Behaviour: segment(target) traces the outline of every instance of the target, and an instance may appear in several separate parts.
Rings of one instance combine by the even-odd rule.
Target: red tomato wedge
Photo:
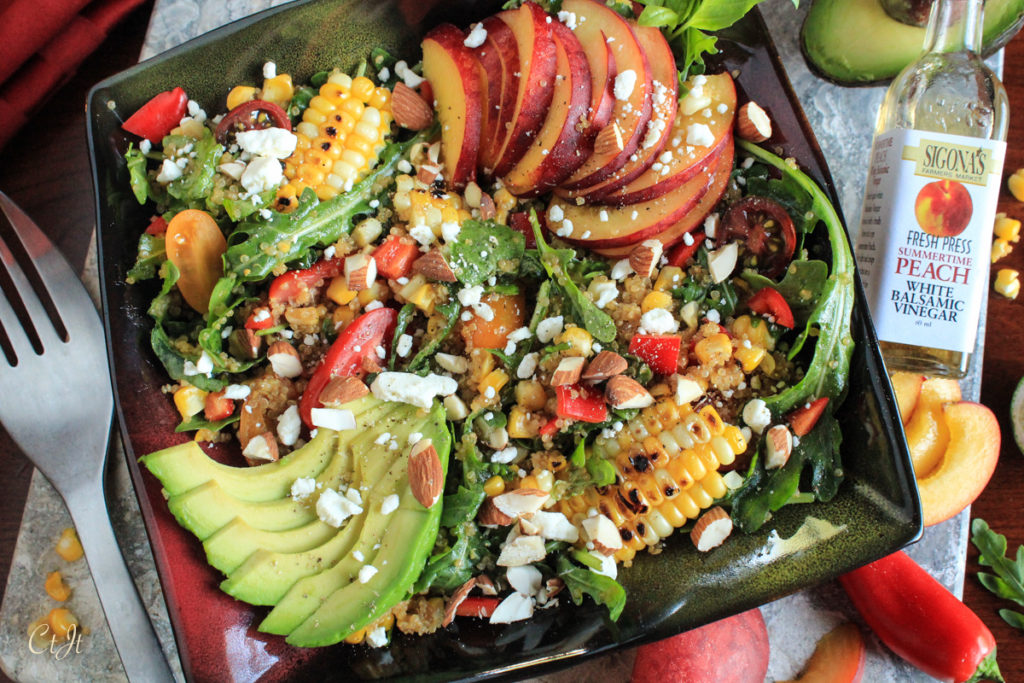
[[[180,273],[177,286],[183,298],[193,309],[205,315],[208,311],[209,299],[214,287],[223,273],[223,256],[228,246],[219,226],[209,214],[201,210],[187,209],[176,214],[167,226],[165,244],[168,259],[176,266]]]
[[[183,88],[177,87],[172,90],[159,93],[148,101],[122,124],[123,129],[148,140],[153,143],[157,143],[173,129],[179,125],[187,110],[188,97]]]
[[[233,414],[235,405],[232,399],[225,398],[223,390],[218,392],[208,394],[205,399],[204,414],[206,420],[213,422],[225,419],[229,417]]]
[[[270,287],[268,297],[271,302],[288,303],[300,302],[309,291],[322,285],[324,281],[339,275],[344,272],[345,258],[319,260],[307,269],[289,271],[275,278]]]
[[[403,277],[408,277],[412,270],[413,263],[420,255],[419,247],[415,242],[396,236],[392,236],[374,250],[372,255],[376,263],[378,274],[388,279],[397,279]]]
[[[167,229],[168,223],[163,217],[158,215],[153,217],[150,223],[146,228],[145,233],[150,235],[157,236],[165,234]]]
[[[607,419],[608,413],[607,405],[602,392],[587,385],[577,384],[555,386],[557,399],[557,413],[559,417],[572,419],[589,423],[600,423]]]
[[[376,347],[382,346],[389,351],[397,320],[397,312],[393,309],[385,307],[366,312],[354,320],[339,336],[332,345],[321,363],[314,372],[300,400],[299,409],[303,422],[312,429],[311,409],[322,407],[319,397],[325,386],[333,377],[360,376],[367,374],[363,359],[371,361],[375,367],[380,360],[376,354]]]
[[[817,422],[823,412],[829,401],[828,397],[821,397],[788,413],[784,418],[790,423],[793,433],[800,438],[811,431]]]
[[[231,141],[233,134],[242,131],[274,127],[292,131],[291,122],[286,112],[279,106],[271,102],[260,100],[251,100],[238,105],[227,113],[218,125],[215,134],[217,141],[224,145]]]
[[[754,294],[748,301],[749,308],[754,312],[768,318],[773,322],[781,326],[792,329],[796,323],[790,307],[783,296],[775,289],[771,287],[764,287]]]
[[[669,375],[677,371],[678,361],[681,345],[681,337],[669,335],[638,335],[633,335],[629,345],[629,353],[637,356],[646,362],[657,375]]]
[[[244,324],[245,328],[251,330],[261,330],[268,329],[274,326],[274,319],[268,307],[262,306],[254,309]]]

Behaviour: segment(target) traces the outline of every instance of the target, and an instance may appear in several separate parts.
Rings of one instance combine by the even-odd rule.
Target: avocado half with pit
[[[437,401],[429,412],[407,404],[386,402],[367,396],[342,407],[353,412],[357,427],[339,433],[321,428],[309,443],[273,463],[247,468],[229,467],[210,459],[193,441],[145,456],[139,460],[160,480],[168,496],[169,505],[179,522],[201,539],[210,564],[227,575],[220,588],[249,604],[274,606],[259,630],[287,636],[288,643],[305,647],[335,644],[381,617],[407,596],[422,570],[436,538],[442,507],[440,500],[427,509],[413,495],[407,472],[411,435],[431,439],[445,473],[452,444],[443,409]],[[363,511],[346,519],[337,529],[317,517],[316,504],[324,489],[359,489]],[[303,500],[291,499],[291,486],[298,477],[315,480],[317,489]],[[384,500],[397,495],[398,506],[384,506]]]
[[[926,28],[904,24],[891,18],[884,10],[879,0],[814,0],[802,26],[801,45],[806,61],[817,74],[841,85],[868,85],[891,79],[921,54]],[[1018,31],[1024,23],[1024,0],[987,0],[984,8],[983,51],[986,57],[1004,46]]]

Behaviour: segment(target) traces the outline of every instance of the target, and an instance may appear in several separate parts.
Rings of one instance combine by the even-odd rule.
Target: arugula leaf
[[[447,303],[436,306],[435,311],[445,317],[446,321],[445,327],[426,344],[420,350],[409,364],[407,370],[409,372],[415,372],[431,358],[442,343],[449,335],[458,321],[461,308],[461,303],[452,295]]]
[[[695,9],[685,21],[685,27],[707,31],[718,31],[729,27],[746,15],[760,0],[705,0],[696,4]]]
[[[155,277],[159,267],[166,259],[165,240],[163,235],[151,235],[147,233],[140,234],[136,263],[127,273],[126,281],[130,284]]]
[[[146,158],[144,154],[131,143],[124,157],[129,174],[130,184],[134,195],[140,205],[144,205],[149,197],[150,193],[150,188],[149,179],[146,170]]]
[[[169,195],[184,202],[191,208],[206,208],[206,198],[210,195],[220,159],[224,152],[224,147],[217,142],[210,128],[204,128],[203,137],[197,140],[184,136],[168,136],[164,141],[165,152],[170,148],[185,148],[192,145],[195,156],[191,157],[182,176],[170,182],[166,187]]]
[[[557,566],[557,573],[564,581],[574,603],[578,605],[582,603],[584,594],[588,594],[599,604],[605,605],[609,611],[609,616],[614,622],[618,619],[625,605],[626,599],[626,592],[622,585],[610,577],[597,573],[590,569],[576,566],[563,555],[558,557]]]
[[[392,347],[390,351],[388,365],[388,370],[394,370],[395,363],[398,357],[397,349],[400,337],[404,334],[415,315],[416,308],[414,304],[407,303],[400,310],[398,314],[396,325],[392,340]]]
[[[446,549],[430,558],[416,582],[412,592],[420,592],[430,589],[449,592],[457,589],[477,573],[477,565],[490,554],[488,550],[488,534],[480,533],[472,523],[465,523],[455,529],[455,541]]]
[[[779,292],[790,306],[797,324],[806,324],[825,287],[828,277],[828,264],[819,260],[799,260],[791,263],[781,281],[775,282],[752,270],[746,270],[740,276],[751,285],[751,291],[755,292],[765,287],[772,287]]]
[[[469,488],[463,485],[459,486],[455,493],[449,494],[444,497],[440,526],[445,527],[453,527],[473,520],[476,516],[478,511],[486,496],[481,484],[474,488]]]
[[[979,572],[978,579],[986,589],[1001,598],[1012,601],[1024,607],[1024,546],[1017,548],[1016,558],[1012,560],[1006,557],[1007,549],[1007,541],[1005,536],[997,533],[991,529],[985,520],[979,518],[972,521],[972,542],[980,553],[979,561],[981,565],[993,568],[995,574]],[[1001,609],[998,614],[1010,625],[1019,629],[1024,629],[1024,614],[1010,609]]]
[[[482,285],[489,277],[500,272],[515,272],[525,250],[525,237],[520,233],[506,226],[490,221],[481,221],[469,219],[463,223],[457,240],[448,245],[450,256],[449,263],[457,278],[466,286]]]
[[[234,415],[224,419],[216,421],[209,421],[203,418],[201,412],[184,420],[176,427],[175,432],[195,431],[201,429],[206,429],[213,432],[218,432],[225,427],[240,420],[240,415]]]
[[[576,257],[576,252],[571,249],[554,249],[545,242],[535,211],[531,209],[529,218],[535,237],[542,264],[549,278],[553,278],[562,290],[577,318],[594,338],[603,343],[609,343],[615,340],[617,332],[615,324],[609,315],[597,307],[579,288],[569,275],[571,264]]]
[[[257,211],[270,205],[273,201],[276,194],[276,189],[270,189],[260,194],[254,195],[246,199],[233,199],[229,197],[225,197],[222,201],[222,205],[229,218],[234,222],[238,222],[249,216]]]

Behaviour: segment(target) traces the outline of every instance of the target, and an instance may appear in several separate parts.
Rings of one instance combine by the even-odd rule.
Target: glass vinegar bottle
[[[923,55],[895,77],[886,94],[877,120],[856,256],[864,279],[884,358],[889,370],[904,370],[956,378],[965,377],[973,354],[983,293],[988,281],[992,230],[1009,120],[1008,99],[1003,85],[977,54],[981,47],[983,0],[934,0],[928,24]],[[958,202],[967,206],[967,217],[951,207]]]

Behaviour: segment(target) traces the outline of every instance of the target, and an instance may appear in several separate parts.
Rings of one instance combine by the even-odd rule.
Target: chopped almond
[[[772,136],[772,123],[765,110],[755,102],[751,101],[744,104],[737,113],[737,132],[740,137],[751,142],[762,142]]]
[[[345,274],[347,286],[350,291],[360,291],[371,288],[376,280],[377,268],[374,258],[366,253],[358,253],[345,258]]]
[[[619,409],[644,408],[652,404],[654,400],[650,393],[640,384],[635,380],[624,375],[617,375],[609,379],[605,392],[606,398],[613,407]]]
[[[424,438],[416,442],[410,452],[408,464],[408,475],[411,489],[414,496],[424,507],[430,508],[437,502],[443,492],[444,482],[444,476],[443,467],[430,438]]]
[[[433,112],[429,103],[417,92],[402,82],[398,82],[393,89],[391,103],[392,114],[396,124],[406,129],[419,131],[428,128],[433,120]]]
[[[651,277],[658,264],[663,252],[663,243],[659,240],[653,239],[649,239],[636,246],[629,254],[629,263],[635,272],[642,277]]]
[[[729,515],[722,507],[716,506],[706,511],[699,519],[690,534],[692,540],[698,551],[705,552],[721,545],[732,532],[733,524]]]
[[[552,386],[558,386],[570,384],[574,384],[580,379],[585,361],[583,357],[579,356],[563,357],[553,374],[550,382]]]
[[[366,396],[370,390],[362,380],[354,376],[334,377],[326,384],[320,395],[320,402],[326,407],[337,407]]]
[[[275,374],[284,378],[291,378],[298,377],[302,372],[302,365],[300,357],[294,347],[286,341],[276,341],[269,347],[267,355],[268,360]]]
[[[581,376],[581,379],[589,381],[601,381],[622,373],[628,368],[628,363],[623,357],[614,352],[606,350],[601,350],[590,362]]]
[[[457,281],[456,276],[439,249],[435,247],[412,263],[412,272],[415,274],[421,274],[429,280],[452,283]]]
[[[792,452],[793,444],[793,435],[785,425],[776,425],[767,430],[765,435],[766,443],[766,452],[765,467],[771,469],[783,467],[788,461]]]
[[[269,431],[252,437],[245,446],[242,453],[245,457],[251,466],[256,466],[270,462],[278,461],[279,457],[277,442],[275,436]]]

